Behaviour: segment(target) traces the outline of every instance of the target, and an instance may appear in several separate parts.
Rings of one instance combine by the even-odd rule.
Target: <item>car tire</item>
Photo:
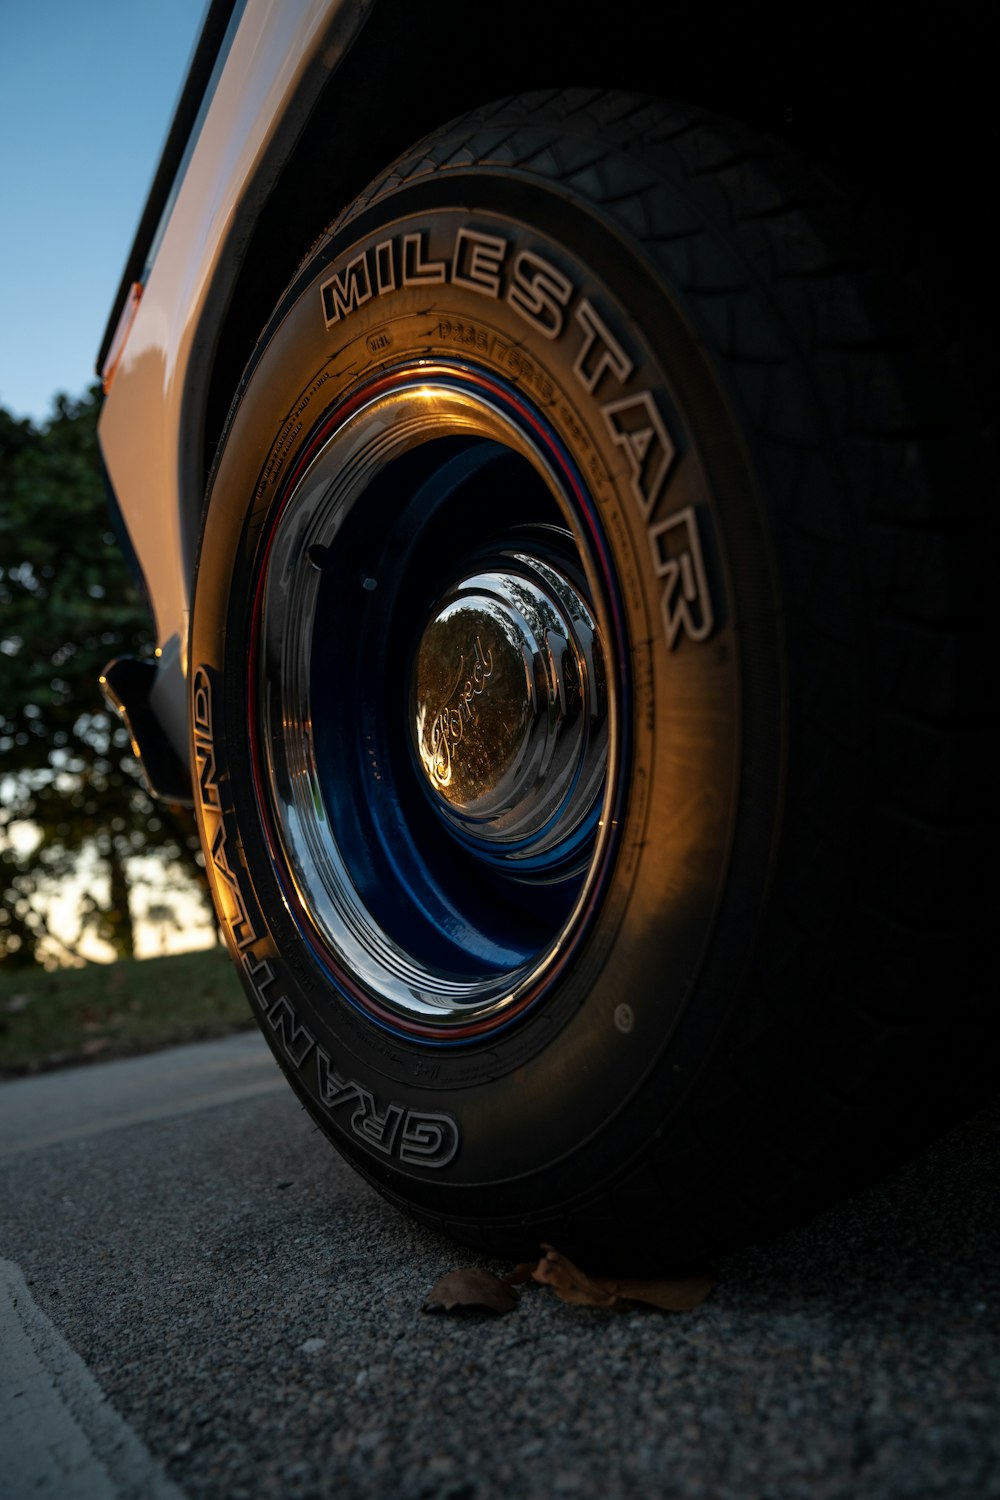
[[[879,234],[826,175],[738,124],[645,98],[576,91],[503,100],[446,127],[392,165],[313,248],[266,328],[236,396],[210,483],[195,591],[190,668],[198,813],[218,912],[263,1030],[305,1107],[336,1145],[387,1197],[458,1239],[516,1257],[547,1241],[598,1266],[648,1268],[692,1259],[793,1221],[899,1159],[967,1097],[992,1038],[975,937],[986,899],[975,866],[974,659],[982,633],[977,584],[982,445],[932,328]]]

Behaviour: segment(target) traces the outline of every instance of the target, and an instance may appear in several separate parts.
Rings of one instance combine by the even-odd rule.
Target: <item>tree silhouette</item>
[[[150,653],[148,614],[128,573],[110,523],[95,435],[100,392],[96,387],[79,401],[57,396],[51,420],[39,428],[0,409],[0,959],[27,965],[46,957],[78,957],[77,946],[88,928],[106,940],[120,957],[134,953],[134,928],[130,897],[130,871],[139,855],[157,859],[168,883],[184,869],[205,887],[193,818],[185,810],[154,803],[147,795],[123,725],[101,702],[98,681],[103,666],[116,655]],[[47,913],[50,897],[73,875],[83,872],[90,882],[79,904],[75,932],[54,931]],[[93,885],[98,870],[108,878],[108,898],[99,897]]]

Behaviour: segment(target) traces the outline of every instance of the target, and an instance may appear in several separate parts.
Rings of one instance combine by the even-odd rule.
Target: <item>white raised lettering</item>
[[[668,650],[672,650],[682,631],[695,641],[705,640],[714,628],[714,617],[694,506],[688,506],[663,522],[649,529],[649,537],[656,576],[664,580],[661,607]]]
[[[378,243],[375,248],[376,283],[379,295],[396,289],[395,269],[393,254],[393,240],[389,240]]]
[[[465,228],[460,228],[456,236],[452,267],[452,283],[498,299],[500,288],[500,271],[507,248],[507,243],[504,239]]]
[[[605,403],[601,409],[613,441],[624,449],[631,468],[631,487],[644,519],[648,519],[655,506],[675,455],[674,446],[651,395],[645,391],[635,396]]]
[[[584,343],[574,364],[574,371],[587,393],[593,393],[607,371],[611,371],[623,383],[633,371],[633,362],[611,333],[590,302],[585,297],[575,309],[574,318],[584,331]]]
[[[421,232],[403,235],[403,249],[402,284],[406,286],[444,282],[446,278],[446,264],[442,261],[424,261],[424,245],[425,235]]]
[[[507,292],[507,301],[526,321],[546,338],[554,339],[561,334],[564,324],[564,310],[573,294],[573,286],[567,277],[548,261],[530,251],[522,250],[515,259],[512,270],[512,280]]]
[[[326,326],[330,327],[344,315],[358,308],[373,296],[366,254],[362,253],[349,263],[344,273],[335,272],[320,288]]]

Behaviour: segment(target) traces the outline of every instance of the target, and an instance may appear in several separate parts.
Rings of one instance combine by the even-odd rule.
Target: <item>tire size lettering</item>
[[[319,289],[325,325],[330,330],[377,295],[408,286],[456,285],[492,301],[504,301],[531,330],[548,340],[571,339],[572,370],[579,388],[594,401],[611,443],[622,455],[628,487],[647,533],[656,578],[661,581],[660,606],[667,649],[673,651],[684,636],[697,643],[711,636],[715,618],[701,544],[698,515],[693,505],[657,523],[653,518],[678,455],[661,409],[652,392],[636,384],[636,363],[626,346],[592,302],[558,266],[535,251],[516,246],[510,238],[462,224],[448,243],[441,232],[432,248],[430,231],[404,232],[357,252],[322,281]],[[436,328],[440,339],[488,358],[544,405],[557,399],[554,383],[517,341],[506,342],[473,322],[441,317]],[[589,455],[590,479],[599,486],[607,480],[604,466],[592,449]]]
[[[547,405],[555,399],[555,389],[552,382],[524,352],[521,347],[505,343],[497,338],[494,344],[494,355],[497,361],[514,380],[523,385],[534,386],[539,400]]]
[[[490,337],[486,330],[458,320],[440,320],[438,324],[438,336],[444,341],[457,343],[485,354],[490,353]]]
[[[352,1132],[366,1146],[406,1164],[441,1169],[455,1159],[461,1143],[458,1122],[449,1114],[412,1109],[393,1100],[381,1107],[370,1089],[338,1072],[333,1059],[299,1017],[284,992],[271,961],[251,951],[262,940],[253,926],[238,874],[240,860],[230,858],[215,752],[212,684],[207,668],[199,666],[194,673],[192,689],[195,781],[212,868],[212,884],[219,913],[229,931],[248,987],[274,1042],[292,1068],[301,1073],[332,1119]]]
[[[519,384],[534,387],[536,399],[546,405],[555,400],[555,387],[550,377],[528,357],[520,346],[504,341],[488,330],[472,323],[456,319],[438,319],[437,335],[443,342],[454,343],[488,357],[501,367],[508,376]]]

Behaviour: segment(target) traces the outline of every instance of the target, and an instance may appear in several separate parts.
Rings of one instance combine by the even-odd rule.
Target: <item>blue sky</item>
[[[93,378],[94,361],[205,8],[205,0],[0,0],[0,404],[16,415],[45,420],[57,391],[80,396]]]

